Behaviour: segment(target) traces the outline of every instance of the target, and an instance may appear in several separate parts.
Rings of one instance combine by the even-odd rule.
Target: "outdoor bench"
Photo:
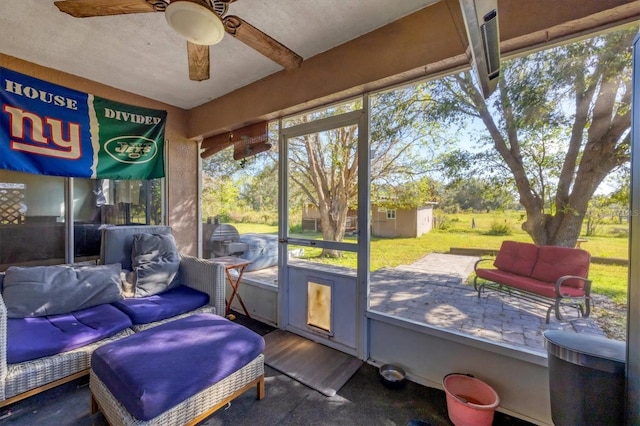
[[[577,309],[581,317],[589,317],[591,302],[591,282],[588,278],[590,255],[587,251],[581,249],[552,246],[539,246],[535,244],[511,241],[504,241],[493,263],[494,268],[479,268],[480,264],[492,259],[481,259],[474,264],[474,286],[479,298],[486,287],[512,294],[512,290],[522,297],[550,304],[546,314],[546,322],[549,323],[551,310],[554,310],[557,319],[562,321],[561,306],[569,306]]]

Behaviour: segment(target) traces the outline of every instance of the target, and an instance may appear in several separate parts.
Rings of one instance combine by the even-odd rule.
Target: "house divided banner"
[[[167,111],[148,109],[116,102],[39,80],[4,68],[0,68],[0,168],[35,174],[102,179],[119,179],[142,180],[164,177],[164,135]]]

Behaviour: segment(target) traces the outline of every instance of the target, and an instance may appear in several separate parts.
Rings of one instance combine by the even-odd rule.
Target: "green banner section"
[[[164,177],[164,130],[167,112],[126,105],[95,96],[93,102],[97,123],[99,145],[97,166],[95,173],[96,177],[102,178],[142,180]],[[128,130],[123,133],[123,127]]]

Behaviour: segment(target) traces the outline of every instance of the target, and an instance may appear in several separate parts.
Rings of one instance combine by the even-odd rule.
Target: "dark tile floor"
[[[445,392],[410,382],[402,389],[388,389],[380,383],[377,369],[365,363],[334,397],[327,397],[270,368],[266,367],[266,397],[261,401],[256,400],[254,391],[247,392],[205,420],[201,425],[214,426],[233,424],[238,425],[401,425],[422,426],[426,424],[437,425],[451,425],[447,415]],[[89,399],[88,378],[82,378],[6,407],[0,409],[0,425],[40,425],[89,425],[102,426],[107,424],[101,413],[89,415]],[[261,335],[273,330],[270,326],[247,319],[238,314],[236,321],[250,327]],[[497,412],[494,421],[495,425],[529,425],[524,422]]]

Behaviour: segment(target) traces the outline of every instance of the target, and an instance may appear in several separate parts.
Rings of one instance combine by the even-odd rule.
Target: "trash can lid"
[[[556,330],[548,330],[543,333],[546,340],[547,354],[555,356],[563,360],[574,364],[612,373],[624,373],[626,356],[626,343],[622,341],[618,341],[595,335],[573,333]]]

